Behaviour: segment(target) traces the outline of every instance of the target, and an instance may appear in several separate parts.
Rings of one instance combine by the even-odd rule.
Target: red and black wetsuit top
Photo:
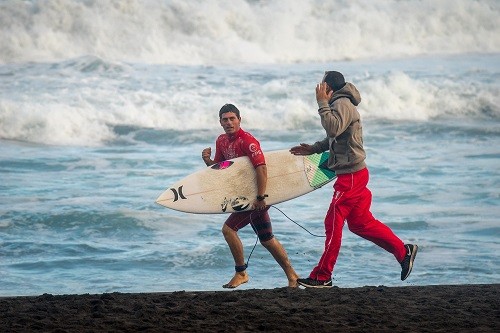
[[[240,128],[238,132],[233,135],[223,134],[218,137],[216,141],[216,150],[214,160],[216,163],[233,158],[244,156],[248,156],[251,162],[255,168],[261,165],[265,165],[266,164],[264,155],[260,147],[259,141],[249,133]]]

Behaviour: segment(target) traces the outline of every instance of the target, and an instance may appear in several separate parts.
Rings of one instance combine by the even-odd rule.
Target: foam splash
[[[500,3],[495,0],[472,1],[462,0],[440,0],[404,1],[392,0],[377,2],[367,0],[345,1],[285,0],[263,1],[237,0],[211,0],[200,2],[189,2],[178,0],[81,1],[65,0],[33,0],[29,1],[4,1],[0,5],[0,63],[51,61],[57,61],[91,55],[113,61],[191,65],[214,64],[324,62],[349,59],[398,57],[429,54],[481,52],[492,53],[500,51],[499,26],[496,22],[500,13]]]
[[[200,139],[200,133],[209,133],[211,138],[219,130],[218,111],[223,104],[233,102],[242,110],[243,128],[273,132],[282,131],[320,130],[314,93],[315,80],[321,80],[323,67],[317,64],[309,66],[292,65],[270,70],[266,66],[248,67],[215,67],[119,64],[92,57],[84,57],[59,63],[0,66],[0,139],[16,140],[53,145],[100,145],[119,142],[135,144],[138,140],[153,143],[170,141],[189,142]],[[362,100],[359,109],[364,119],[423,121],[446,117],[500,119],[500,95],[498,91],[497,58],[493,56],[463,56],[459,58],[408,59],[404,61],[360,62],[339,63],[327,65],[339,67],[361,92]],[[420,62],[426,65],[420,69]]]

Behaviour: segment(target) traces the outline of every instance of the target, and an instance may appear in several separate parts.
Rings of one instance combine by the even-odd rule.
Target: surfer
[[[411,272],[418,247],[412,244],[404,244],[402,240],[396,236],[390,228],[378,220],[374,218],[370,210],[372,199],[371,191],[367,187],[369,174],[365,161],[366,156],[363,144],[361,119],[356,107],[361,101],[360,93],[352,83],[346,82],[343,75],[336,71],[327,71],[322,80],[316,87],[316,96],[321,123],[326,132],[326,138],[311,145],[302,143],[298,146],[292,147],[289,151],[295,155],[308,155],[329,150],[330,154],[328,167],[336,172],[337,178],[333,186],[334,192],[332,200],[324,220],[326,237],[324,251],[317,265],[312,271],[308,278],[298,279],[299,284],[306,287],[324,288],[332,286],[332,273],[340,250],[343,226],[345,220],[352,232],[372,242],[393,254],[401,266],[401,280],[405,280]]]
[[[232,254],[235,264],[235,276],[222,288],[235,288],[249,280],[249,276],[247,272],[247,265],[244,260],[243,246],[237,231],[250,223],[262,245],[268,250],[284,271],[287,277],[289,287],[297,287],[298,276],[293,268],[283,247],[273,234],[271,222],[268,212],[269,208],[266,204],[267,169],[264,154],[260,147],[260,143],[249,133],[240,128],[241,119],[239,110],[233,104],[226,104],[219,110],[219,121],[225,133],[220,135],[217,139],[214,160],[211,159],[211,148],[205,148],[202,152],[202,158],[207,166],[230,159],[242,156],[248,156],[255,169],[258,193],[253,202],[254,210],[235,213],[231,214],[225,222],[222,228],[222,232]]]

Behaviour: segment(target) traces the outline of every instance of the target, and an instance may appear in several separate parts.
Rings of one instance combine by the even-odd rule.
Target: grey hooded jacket
[[[362,129],[360,115],[356,107],[361,101],[361,97],[359,92],[353,84],[347,82],[343,88],[334,92],[329,102],[318,102],[319,108],[318,112],[321,118],[321,123],[326,132],[327,136],[324,140],[314,143],[313,148],[315,152],[320,153],[330,149],[330,155],[328,163],[328,167],[336,172],[336,174],[343,174],[356,172],[366,167],[365,160],[366,156],[363,146]]]

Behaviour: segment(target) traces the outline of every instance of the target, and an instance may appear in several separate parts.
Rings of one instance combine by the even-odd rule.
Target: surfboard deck
[[[228,213],[245,211],[253,209],[252,204],[257,195],[256,172],[248,157],[240,157],[218,163],[193,173],[175,183],[164,191],[155,201],[165,207],[184,212],[204,214]],[[268,177],[266,204],[272,205],[298,197],[321,187],[336,178],[335,172],[327,168],[329,153],[327,152],[305,156],[295,156],[287,150],[278,150],[265,153]]]

